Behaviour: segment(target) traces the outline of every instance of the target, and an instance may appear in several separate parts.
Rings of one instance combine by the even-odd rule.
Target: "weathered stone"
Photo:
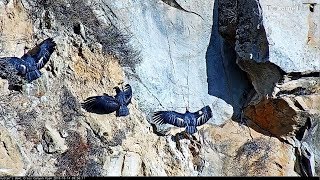
[[[207,164],[204,169],[204,175],[235,176],[269,176],[267,175],[276,176],[298,176],[294,171],[294,164],[295,158],[294,153],[294,149],[291,145],[280,142],[277,138],[264,136],[264,135],[250,128],[231,121],[230,121],[222,127],[213,128],[208,127],[199,132],[202,134],[204,142],[204,146],[202,151],[209,151],[205,153],[204,159],[206,159],[213,155],[208,149],[213,149],[214,154],[218,156],[219,161],[206,161]],[[213,156],[209,159],[214,159]]]
[[[124,158],[124,159],[122,171],[122,175],[125,176],[134,176],[141,175],[141,169],[142,161],[140,155],[136,153],[132,152],[127,152]]]
[[[100,139],[106,140],[105,141],[110,139],[111,137],[112,139],[112,127],[109,121],[109,119],[107,119],[107,117],[99,115],[97,115],[97,119],[95,119],[93,118],[88,120],[87,122],[94,133],[100,137]],[[112,120],[114,120],[113,118]]]
[[[1,39],[2,44],[1,47],[5,47],[0,52],[1,57],[5,56],[7,57],[14,56],[21,57],[24,53],[24,47],[18,44],[22,44],[26,45],[32,38],[32,25],[31,21],[26,12],[23,8],[20,1],[10,0],[8,4],[4,6],[0,6],[0,12],[1,21],[0,25],[1,29],[1,34],[5,35],[7,40]],[[22,41],[22,39],[26,39],[26,41]]]
[[[298,160],[296,164],[297,170],[297,172],[303,176],[317,176],[320,172],[320,168],[319,164],[320,160],[320,144],[318,140],[320,139],[319,128],[320,112],[319,110],[309,118],[305,126],[301,128],[299,136],[297,140],[296,139],[297,148],[296,152]]]
[[[320,7],[318,6],[314,6],[314,12],[311,12],[308,4],[302,4],[308,1],[292,0],[277,0],[271,2],[267,0],[259,0],[263,18],[263,24],[265,28],[266,34],[269,43],[269,60],[277,65],[286,72],[303,72],[307,71],[320,72],[320,64],[318,58],[320,54],[319,43],[319,27],[319,20],[318,22]],[[320,3],[316,0],[315,3]]]
[[[319,121],[319,81],[316,77],[317,64],[312,57],[309,65],[304,64],[311,54],[306,55],[301,51],[294,54],[288,41],[277,35],[288,31],[286,25],[290,20],[281,22],[282,30],[274,26],[274,16],[266,11],[266,2],[253,0],[243,1],[172,1],[173,5],[165,1],[89,1],[57,1],[12,0],[0,2],[0,26],[1,32],[0,57],[21,56],[25,46],[32,47],[45,38],[53,37],[57,46],[48,63],[41,69],[42,77],[23,87],[23,92],[3,91],[0,87],[0,120],[6,130],[18,140],[19,148],[12,145],[18,155],[10,158],[6,156],[2,164],[0,157],[0,173],[5,170],[9,175],[48,176],[206,176],[296,176],[302,172],[294,167],[300,159],[295,151],[299,148],[297,144],[307,143],[314,156],[315,174],[319,174],[319,142],[317,123],[309,127],[309,121],[315,122]],[[169,110],[184,111],[187,105],[193,112],[204,106],[209,104],[213,112],[213,118],[198,128],[198,133],[188,137],[181,132],[185,129],[170,126],[164,135],[154,132],[149,122],[151,118],[150,114],[155,110]],[[113,87],[129,82],[133,88],[132,102],[129,106],[130,115],[125,117],[116,117],[114,113],[102,115],[86,112],[80,107],[80,103],[89,96],[106,94],[115,95]],[[137,63],[131,58],[124,64],[113,51],[105,53],[105,48],[111,44],[104,44],[95,37],[109,38],[108,34],[102,34],[101,28],[112,24],[118,36],[132,34],[131,43],[136,50],[141,50],[142,63]],[[114,43],[113,48],[123,48],[126,43],[124,39],[114,38],[107,43]],[[289,37],[300,47],[305,38],[293,36],[295,32],[288,32]],[[257,97],[251,89],[254,87],[260,97],[253,102],[248,96]],[[244,103],[249,105],[244,112],[252,121],[246,119],[242,113]],[[6,149],[0,146],[1,155],[6,155]],[[284,141],[288,136],[298,142]],[[283,78],[278,66],[286,72]],[[128,54],[128,49],[123,49],[122,54]],[[42,134],[46,141],[41,145]],[[301,68],[301,72],[290,72]],[[241,124],[231,120],[237,118]],[[308,136],[302,136],[307,131]],[[267,93],[269,97],[263,98]],[[300,19],[301,13],[297,13]]]
[[[65,152],[68,148],[65,144],[65,140],[61,137],[58,131],[50,126],[51,125],[46,124],[46,129],[43,135],[43,147],[45,152],[48,153],[61,153]]]
[[[300,147],[298,149],[298,155],[297,155],[299,166],[300,164],[300,172],[302,176],[310,176],[308,177],[316,176],[315,171],[315,161],[314,154],[312,150],[309,146],[307,142],[302,142]]]
[[[277,85],[272,92],[273,96],[269,98],[268,97],[264,98],[258,103],[256,104],[252,102],[245,110],[245,115],[249,118],[260,127],[275,136],[284,138],[285,136],[290,137],[295,136],[297,131],[306,124],[308,118],[312,117],[315,114],[319,114],[320,107],[318,106],[320,97],[319,92],[320,85],[319,83],[320,77],[301,77],[301,78],[291,76],[291,80],[285,77],[284,79],[284,83]]]
[[[229,19],[229,17],[223,16],[221,14],[224,10],[229,12],[231,5],[231,1],[214,1],[213,17],[213,21],[212,26],[211,35],[208,47],[206,51],[206,60],[208,91],[210,95],[218,98],[217,100],[213,99],[213,107],[220,109],[226,109],[220,101],[227,103],[233,108],[233,113],[232,113],[234,117],[240,116],[242,107],[245,102],[245,98],[248,93],[252,88],[251,82],[249,80],[246,73],[240,69],[240,68],[236,63],[236,53],[234,49],[234,43],[230,43],[227,37],[226,37],[228,33],[234,33],[230,27],[234,22]],[[219,29],[222,25],[222,21],[226,25],[225,29],[231,29],[223,35],[223,29]],[[216,119],[222,119],[223,116],[217,115],[213,122],[216,122]],[[228,19],[222,20],[220,19],[225,17]],[[214,123],[217,124],[224,124],[222,123]],[[221,112],[223,115],[223,111],[218,111]]]
[[[289,79],[286,77],[284,77],[284,83],[280,84],[278,84],[274,90],[274,96],[280,96],[283,94],[288,94],[297,96],[306,95],[316,94],[320,93],[320,76],[317,76],[315,73],[313,78],[312,76],[309,77],[290,77],[289,75]]]
[[[6,129],[3,125],[0,125],[0,175],[3,176],[20,176],[24,174],[25,172],[23,158],[20,151],[19,147]]]
[[[218,17],[218,23],[219,27],[218,27],[220,35],[225,39],[231,43],[229,44],[234,44],[236,40],[236,31],[238,19],[238,2],[233,0],[218,0],[216,5],[218,6],[214,8],[217,8],[218,14],[216,14]]]
[[[206,105],[212,104],[216,99],[209,91],[206,75],[208,68],[206,62],[207,47],[211,32],[213,7],[214,1],[195,1],[191,2],[177,1],[178,4],[185,9],[201,15],[201,18],[195,14],[186,12],[171,6],[161,1],[157,2],[151,1],[147,3],[141,0],[132,2],[127,0],[116,3],[106,2],[102,4],[97,2],[98,5],[93,7],[94,13],[103,24],[108,24],[111,19],[112,24],[120,28],[125,28],[133,35],[132,44],[141,50],[142,62],[136,66],[135,73],[126,69],[127,80],[130,82],[135,92],[140,108],[149,115],[156,110],[168,109],[173,110],[184,110],[187,105],[190,105],[190,110],[195,111]],[[223,110],[232,102],[227,101],[218,100],[215,105]],[[211,121],[215,124],[224,124],[219,117],[220,121]],[[211,83],[209,89],[216,89],[215,84]],[[212,67],[209,73],[215,73]]]
[[[297,96],[294,98],[299,105],[300,105],[302,109],[308,111],[313,114],[316,113],[320,114],[320,95],[314,94],[313,95]]]
[[[295,106],[294,102],[293,102],[288,98],[265,98],[256,105],[250,105],[246,108],[244,112],[246,116],[260,127],[275,136],[283,138],[288,137],[293,137],[299,129],[301,127],[305,124],[308,117],[307,113]]]
[[[0,79],[0,92],[4,94],[8,94],[9,92],[9,88],[8,90],[9,85],[7,80]]]
[[[110,157],[107,158],[107,162],[104,164],[104,168],[106,171],[106,176],[121,176],[123,163],[124,158],[124,154],[119,154],[118,156],[114,156]]]

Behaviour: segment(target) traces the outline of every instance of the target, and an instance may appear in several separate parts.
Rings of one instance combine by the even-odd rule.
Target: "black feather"
[[[197,120],[197,126],[199,126],[205,124],[211,117],[212,119],[212,111],[210,107],[208,106],[203,107],[201,110],[200,110],[196,112],[197,116],[196,118]],[[200,113],[201,111],[201,115]]]
[[[118,87],[113,88],[116,90],[116,94],[114,97],[107,95],[109,94],[105,94],[102,96],[94,96],[87,98],[81,106],[89,112],[91,112],[99,114],[108,114],[113,112],[116,111],[116,116],[125,116],[129,115],[129,110],[127,106],[131,101],[132,95],[132,91],[131,87],[128,83],[123,91]]]
[[[132,89],[130,85],[128,84],[126,84],[125,87],[124,92],[126,105],[129,105],[127,104],[131,103],[132,93]]]
[[[54,50],[56,45],[52,38],[48,38],[28,52],[28,53],[24,54],[21,58],[15,57],[8,57],[6,58],[16,69],[22,77],[26,78],[28,82],[32,82],[34,80],[38,79],[41,75],[40,71],[37,70],[41,69],[48,62],[50,57]]]
[[[109,96],[94,96],[86,99],[84,103],[82,103],[82,107],[88,111],[89,112],[91,112],[99,114],[106,114],[111,113],[119,109],[119,105],[115,99],[113,97]]]
[[[153,117],[153,122],[160,125],[163,124],[171,124],[178,127],[186,127],[186,132],[190,134],[194,134],[197,130],[196,126],[198,126],[202,125],[208,121],[212,116],[212,112],[210,107],[209,106],[205,106],[200,110],[196,112],[190,113],[192,112],[187,111],[183,114],[173,111],[158,111],[154,112]]]
[[[187,125],[184,122],[184,114],[179,113],[174,111],[157,111],[156,113],[155,111],[153,118],[155,123],[160,124],[171,124],[178,127],[184,127]]]

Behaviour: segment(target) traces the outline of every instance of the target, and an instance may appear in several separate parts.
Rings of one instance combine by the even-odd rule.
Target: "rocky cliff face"
[[[56,1],[8,0],[0,2],[0,57],[22,56],[26,47],[32,48],[47,37],[53,37],[58,46],[42,72],[42,77],[29,84],[10,73],[0,63],[0,175],[16,176],[21,175],[35,176],[72,175],[97,176],[301,176],[314,176],[320,174],[320,153],[318,124],[320,116],[320,72],[317,20],[320,10],[316,5],[311,11],[309,6],[298,1],[267,2],[254,0],[240,1],[184,1],[180,0],[138,1],[60,0]],[[182,129],[168,125],[156,126],[152,124],[151,113],[157,110],[172,110],[183,112],[187,105],[192,112],[199,109],[204,105],[210,105],[214,117],[190,138],[183,137]],[[106,93],[114,95],[113,87],[129,82],[133,88],[133,100],[129,106],[130,116],[115,118],[115,114],[99,115],[84,111],[79,104],[88,97]]]

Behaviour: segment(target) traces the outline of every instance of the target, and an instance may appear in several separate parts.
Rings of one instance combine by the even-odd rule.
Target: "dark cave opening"
[[[241,111],[246,100],[246,96],[253,87],[250,81],[247,76],[246,72],[242,71],[236,62],[237,55],[233,45],[226,41],[220,34],[218,28],[218,1],[215,1],[213,11],[213,22],[210,40],[206,53],[207,80],[208,84],[208,94],[215,96],[222,99],[233,107],[234,111],[234,117],[240,117]]]

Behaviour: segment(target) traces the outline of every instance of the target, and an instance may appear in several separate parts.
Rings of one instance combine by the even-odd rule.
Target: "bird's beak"
[[[124,90],[123,87],[124,82],[122,80],[121,82],[117,84],[121,87],[122,91]],[[119,89],[120,89],[120,88],[119,87]]]
[[[28,52],[29,48],[25,47],[24,50],[24,54],[26,54]]]
[[[121,89],[117,86],[113,88],[113,90],[114,88],[116,92],[119,92],[120,90]]]

